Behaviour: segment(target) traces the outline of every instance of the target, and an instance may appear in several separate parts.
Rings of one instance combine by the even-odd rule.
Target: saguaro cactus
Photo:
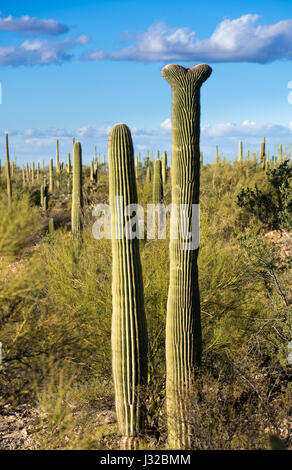
[[[220,162],[220,158],[218,145],[216,145],[216,155],[215,159],[217,166]]]
[[[143,407],[141,401],[141,387],[146,383],[147,375],[147,333],[145,316],[142,274],[138,238],[130,239],[126,236],[122,221],[125,207],[130,204],[137,204],[137,193],[135,176],[133,143],[129,128],[123,124],[117,124],[112,129],[109,136],[108,151],[110,202],[112,217],[112,253],[113,257],[112,280],[113,309],[112,320],[112,357],[117,417],[120,430],[124,438],[123,448],[133,448],[136,436],[140,434],[143,429]],[[123,198],[121,206],[117,205],[117,198]]]
[[[239,141],[238,154],[238,161],[240,164],[243,163],[243,145],[242,141]]]
[[[179,220],[178,238],[170,239],[170,278],[167,308],[166,337],[166,364],[167,368],[166,391],[168,422],[169,444],[170,448],[188,448],[190,444],[189,411],[189,401],[193,375],[195,366],[200,365],[201,357],[201,329],[197,258],[198,254],[198,248],[189,250],[184,249],[181,225]],[[167,65],[162,70],[162,75],[172,87],[172,203],[180,210],[182,204],[186,205],[188,217],[188,231],[192,233],[192,204],[199,204],[200,162],[200,89],[204,81],[210,76],[212,70],[207,64],[201,64],[189,69],[184,68],[178,65]]]
[[[147,168],[146,173],[146,179],[147,183],[151,183],[152,177],[152,167],[150,164]]]
[[[164,150],[161,161],[162,165],[162,179],[163,185],[165,185],[167,181],[167,152],[165,151]]]
[[[12,191],[11,172],[9,156],[9,148],[8,137],[8,133],[6,133],[6,174],[7,186],[8,206],[11,206],[12,202]]]
[[[72,200],[71,223],[71,227],[73,238],[80,239],[81,223],[81,213],[83,204],[82,189],[82,153],[81,144],[75,141],[73,151],[73,169],[72,192]]]
[[[70,174],[71,172],[71,162],[70,151],[68,154],[67,169],[67,173]]]
[[[49,169],[49,192],[52,193],[54,188],[53,173],[53,160],[54,159],[50,158]]]
[[[163,192],[162,171],[162,167],[161,160],[157,159],[154,163],[154,167],[153,188],[153,204],[158,204],[162,202],[163,196]]]
[[[278,150],[279,158],[279,164],[282,164],[283,162],[283,148],[281,143]]]
[[[260,164],[262,168],[265,168],[266,160],[266,148],[265,143],[266,145],[265,136],[261,145],[260,160]]]
[[[61,167],[59,157],[59,140],[56,140],[56,176],[57,188],[61,187],[60,186],[60,177]]]

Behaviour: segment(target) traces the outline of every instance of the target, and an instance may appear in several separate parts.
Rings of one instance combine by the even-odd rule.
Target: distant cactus
[[[165,150],[163,153],[163,155],[161,160],[162,166],[162,179],[163,185],[165,185],[167,181],[167,154]]]
[[[37,166],[37,183],[40,183],[40,165],[38,161]]]
[[[93,160],[91,160],[90,169],[90,182],[94,182],[95,181],[94,172],[94,164]]]
[[[152,177],[152,167],[150,164],[147,168],[146,173],[146,179],[147,183],[151,183]]]
[[[158,204],[162,202],[163,198],[163,190],[162,173],[162,169],[161,160],[156,160],[154,163],[154,167],[153,186],[153,204]]]
[[[239,141],[238,156],[238,162],[241,163],[243,162],[243,145],[242,141]]]
[[[261,168],[265,168],[266,164],[266,148],[265,143],[266,145],[265,138],[264,136],[261,146],[260,158],[259,163],[260,161]]]
[[[56,143],[56,184],[58,189],[60,186],[60,180],[59,178],[61,169],[59,157],[59,140],[57,140]]]
[[[282,145],[281,143],[278,151],[279,155],[279,164],[282,164],[283,162],[283,150]]]
[[[170,240],[170,278],[167,308],[166,335],[166,365],[167,369],[166,390],[168,429],[168,442],[171,449],[180,449],[189,448],[191,443],[191,431],[189,423],[189,407],[190,393],[192,388],[194,368],[201,363],[201,336],[200,303],[197,258],[199,249],[184,250],[182,246],[184,242],[179,222],[179,237]],[[172,88],[172,203],[179,209],[183,203],[188,207],[188,214],[192,214],[192,204],[199,204],[200,162],[200,88],[210,75],[212,70],[207,64],[201,64],[189,69],[176,65],[167,65],[162,70],[162,74]],[[189,220],[187,230],[193,233],[192,226],[193,220]]]
[[[31,178],[31,182],[33,186],[35,183],[35,164],[33,161],[32,165]]]
[[[218,145],[216,145],[216,157],[215,159],[217,166],[220,162],[220,157],[219,152]]]
[[[134,448],[135,437],[142,432],[144,420],[141,398],[141,387],[147,382],[147,335],[144,308],[143,282],[139,250],[139,242],[137,238],[130,240],[125,234],[119,223],[123,218],[116,202],[116,198],[123,197],[121,210],[123,215],[126,206],[130,204],[137,204],[137,193],[135,177],[133,144],[130,131],[125,124],[117,124],[112,129],[109,136],[108,155],[110,202],[112,217],[112,255],[113,259],[112,278],[113,307],[112,324],[112,355],[117,417],[120,431],[124,437],[124,448]]]
[[[83,202],[82,191],[82,151],[80,142],[75,142],[73,152],[73,170],[72,193],[72,201],[71,220],[71,224],[72,234],[75,239],[79,239],[81,231],[81,219]]]
[[[67,173],[70,174],[71,172],[71,168],[72,170],[71,165],[71,158],[70,153],[69,151],[68,156],[67,169]]]
[[[55,219],[51,218],[49,220],[49,227],[48,225],[49,230],[49,234],[52,235],[53,235],[55,230],[54,225],[54,220]]]
[[[22,184],[23,188],[25,187],[26,183],[25,168],[23,164],[22,167]]]
[[[94,164],[94,177],[96,184],[98,181],[98,163],[97,158]]]
[[[40,201],[42,209],[46,211],[48,207],[48,194],[47,181],[45,176],[43,183],[41,185],[41,201]]]
[[[49,192],[52,193],[54,189],[53,172],[53,160],[54,159],[50,158],[49,171]]]
[[[12,191],[11,172],[9,156],[9,148],[8,137],[8,133],[6,133],[6,172],[7,188],[8,206],[10,207],[12,203]]]

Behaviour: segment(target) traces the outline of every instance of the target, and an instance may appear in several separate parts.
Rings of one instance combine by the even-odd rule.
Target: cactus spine
[[[9,157],[9,148],[8,137],[8,133],[6,133],[6,172],[7,188],[8,206],[10,207],[12,203],[12,188],[11,175],[11,171]]]
[[[167,404],[169,443],[170,448],[188,448],[190,444],[189,401],[193,375],[195,366],[200,365],[201,357],[201,333],[200,306],[197,259],[198,255],[198,249],[187,250],[183,249],[183,241],[179,224],[178,239],[170,239],[170,278],[167,309],[166,334],[166,366],[167,370],[166,385],[166,396]],[[172,203],[179,209],[183,203],[188,207],[188,215],[192,214],[192,204],[199,204],[200,162],[200,149],[199,145],[200,131],[200,89],[204,81],[210,76],[212,70],[207,64],[201,64],[189,69],[176,65],[167,65],[162,70],[162,75],[172,87]],[[192,220],[188,220],[188,232],[192,231]]]
[[[71,220],[71,224],[72,234],[74,238],[79,239],[81,230],[81,213],[83,204],[82,189],[82,151],[80,142],[75,142],[73,152],[73,169],[72,192],[72,203]]]
[[[143,431],[143,407],[141,401],[140,388],[146,383],[147,375],[147,335],[144,302],[142,273],[139,249],[139,242],[137,238],[131,240],[126,236],[121,223],[123,219],[124,209],[128,204],[137,204],[137,193],[135,176],[133,143],[130,131],[125,124],[117,124],[112,129],[109,136],[108,153],[110,199],[112,218],[112,252],[113,258],[112,281],[113,308],[112,321],[112,355],[117,417],[120,430],[124,438],[124,447],[129,448],[135,446],[135,437]],[[116,202],[122,196],[121,213]]]
[[[153,188],[153,204],[158,204],[162,202],[163,196],[163,190],[162,173],[162,169],[161,160],[157,159],[154,163],[154,167]]]

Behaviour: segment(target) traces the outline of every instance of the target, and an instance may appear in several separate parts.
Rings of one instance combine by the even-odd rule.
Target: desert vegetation
[[[122,447],[140,449],[251,449],[292,448],[292,410],[292,171],[290,150],[281,145],[276,155],[268,156],[265,138],[256,153],[251,154],[241,141],[233,161],[228,161],[218,147],[214,151],[214,163],[206,163],[199,147],[199,89],[212,71],[205,65],[186,70],[178,66],[166,66],[162,73],[172,87],[174,128],[172,158],[164,151],[135,155],[130,131],[126,125],[115,125],[110,134],[107,157],[98,154],[95,147],[90,165],[82,163],[82,143],[73,141],[69,155],[60,155],[58,140],[55,159],[20,166],[9,155],[8,135],[1,141],[7,157],[0,174],[0,336],[2,356],[0,368],[0,448],[47,449],[118,449]],[[200,204],[200,249],[183,251],[179,240],[161,239],[132,239],[96,239],[93,235],[96,204],[110,204],[114,212],[113,227],[116,214],[113,201],[115,196],[124,196],[124,204],[138,203],[146,210],[147,204]],[[26,417],[16,439],[8,416]]]

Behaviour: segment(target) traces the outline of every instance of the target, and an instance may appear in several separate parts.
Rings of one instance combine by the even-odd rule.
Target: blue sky
[[[2,103],[0,107],[0,148],[4,149],[4,131],[9,130],[12,156],[16,155],[19,162],[47,159],[55,154],[55,140],[59,137],[61,154],[64,159],[70,150],[73,136],[82,143],[84,159],[88,163],[94,152],[94,144],[100,153],[106,152],[108,131],[117,122],[125,122],[131,128],[136,151],[145,154],[147,150],[171,150],[171,89],[161,76],[161,68],[168,63],[177,63],[187,67],[203,62],[210,63],[214,72],[202,89],[201,147],[208,162],[213,160],[217,143],[221,154],[233,159],[237,151],[238,140],[243,140],[245,150],[258,150],[263,136],[266,136],[270,154],[275,154],[278,144],[288,145],[292,144],[292,105],[288,100],[288,83],[292,81],[292,0],[235,2],[227,0],[202,2],[170,0],[150,0],[143,2],[124,0],[66,1],[61,0],[48,2],[1,2],[0,29],[0,81],[2,85]]]

